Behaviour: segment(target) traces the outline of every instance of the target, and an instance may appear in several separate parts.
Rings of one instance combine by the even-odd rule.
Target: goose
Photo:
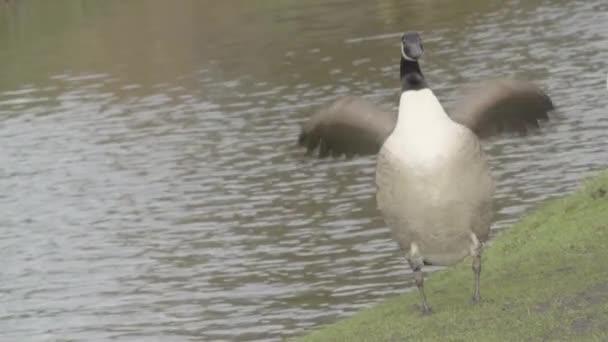
[[[421,313],[429,315],[432,311],[425,294],[422,269],[424,265],[450,266],[471,255],[474,280],[472,303],[480,302],[481,258],[484,244],[487,240],[494,215],[493,199],[495,184],[481,146],[481,140],[506,132],[525,134],[538,128],[540,122],[547,120],[554,106],[548,95],[531,82],[505,79],[483,82],[480,87],[469,92],[448,115],[428,84],[420,68],[419,61],[424,51],[421,37],[418,32],[406,32],[401,36],[400,67],[401,94],[397,113],[385,111],[363,98],[350,96],[341,97],[331,105],[316,112],[303,126],[298,140],[311,154],[317,148],[319,158],[330,156],[377,155],[375,180],[377,207],[410,266],[421,298]]]

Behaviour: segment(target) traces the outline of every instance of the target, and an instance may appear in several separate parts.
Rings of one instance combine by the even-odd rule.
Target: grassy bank
[[[449,341],[593,340],[608,341],[608,171],[594,178],[588,180],[580,190],[563,198],[551,201],[500,235],[484,254],[481,290],[482,302],[476,305],[469,304],[473,281],[469,258],[452,268],[432,274],[424,284],[434,313],[430,316],[421,316],[418,311],[419,298],[416,290],[386,301],[349,318],[296,340],[301,342],[318,341]]]

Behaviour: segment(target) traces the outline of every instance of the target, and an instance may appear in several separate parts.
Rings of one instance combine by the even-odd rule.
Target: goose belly
[[[436,142],[435,148],[427,148],[422,155],[419,147],[414,144],[405,145],[389,138],[381,150],[379,155],[376,173],[377,193],[377,203],[386,223],[403,251],[408,253],[411,243],[416,243],[424,260],[436,265],[447,265],[457,262],[469,254],[471,243],[471,233],[475,233],[478,238],[483,241],[487,238],[492,217],[492,205],[493,183],[481,152],[475,144],[460,146],[452,142],[444,145]]]

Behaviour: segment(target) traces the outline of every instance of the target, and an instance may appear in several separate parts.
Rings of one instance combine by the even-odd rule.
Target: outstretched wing
[[[349,157],[356,155],[365,155],[376,154],[385,140],[391,133],[396,123],[397,113],[388,112],[381,109],[376,105],[369,101],[360,97],[346,96],[338,99],[328,106],[323,107],[312,116],[303,126],[299,138],[299,144],[306,147],[309,153],[313,153],[318,148],[318,157],[323,158],[331,155],[335,157],[344,154]]]
[[[452,120],[468,127],[480,138],[486,138],[503,133],[513,132],[524,134],[539,127],[540,122],[549,118],[548,114],[555,109],[550,97],[540,88],[531,82],[516,80],[495,80],[485,82],[465,95],[454,107],[450,114]],[[307,148],[308,152],[312,153],[317,149],[319,157],[347,155],[347,156],[376,154],[383,143],[393,130],[397,120],[397,113],[383,110],[371,102],[360,97],[344,96],[319,110],[303,125],[299,138],[299,144]]]
[[[470,128],[479,138],[485,138],[505,132],[513,132],[524,134],[531,130],[539,127],[539,122],[548,119],[548,115],[554,108],[552,101],[544,91],[534,84],[526,81],[516,80],[496,80],[482,83],[479,87],[471,91],[456,104],[455,108],[449,116],[455,121]]]

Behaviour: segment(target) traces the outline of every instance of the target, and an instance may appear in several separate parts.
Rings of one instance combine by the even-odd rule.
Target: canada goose
[[[541,120],[548,119],[548,114],[554,107],[549,97],[535,85],[524,81],[504,80],[489,82],[466,96],[449,117],[428,85],[418,63],[423,53],[423,46],[418,32],[406,32],[401,39],[400,78],[402,91],[397,115],[379,109],[369,101],[354,97],[343,97],[314,115],[303,127],[298,142],[312,152],[318,147],[319,157],[379,153],[376,167],[377,205],[413,271],[416,285],[422,298],[422,314],[431,312],[424,293],[422,268],[424,264],[450,266],[470,254],[474,276],[473,303],[480,300],[479,284],[480,280],[482,245],[487,239],[493,218],[494,181],[490,174],[479,140],[504,132],[526,133],[530,128],[538,127]]]

